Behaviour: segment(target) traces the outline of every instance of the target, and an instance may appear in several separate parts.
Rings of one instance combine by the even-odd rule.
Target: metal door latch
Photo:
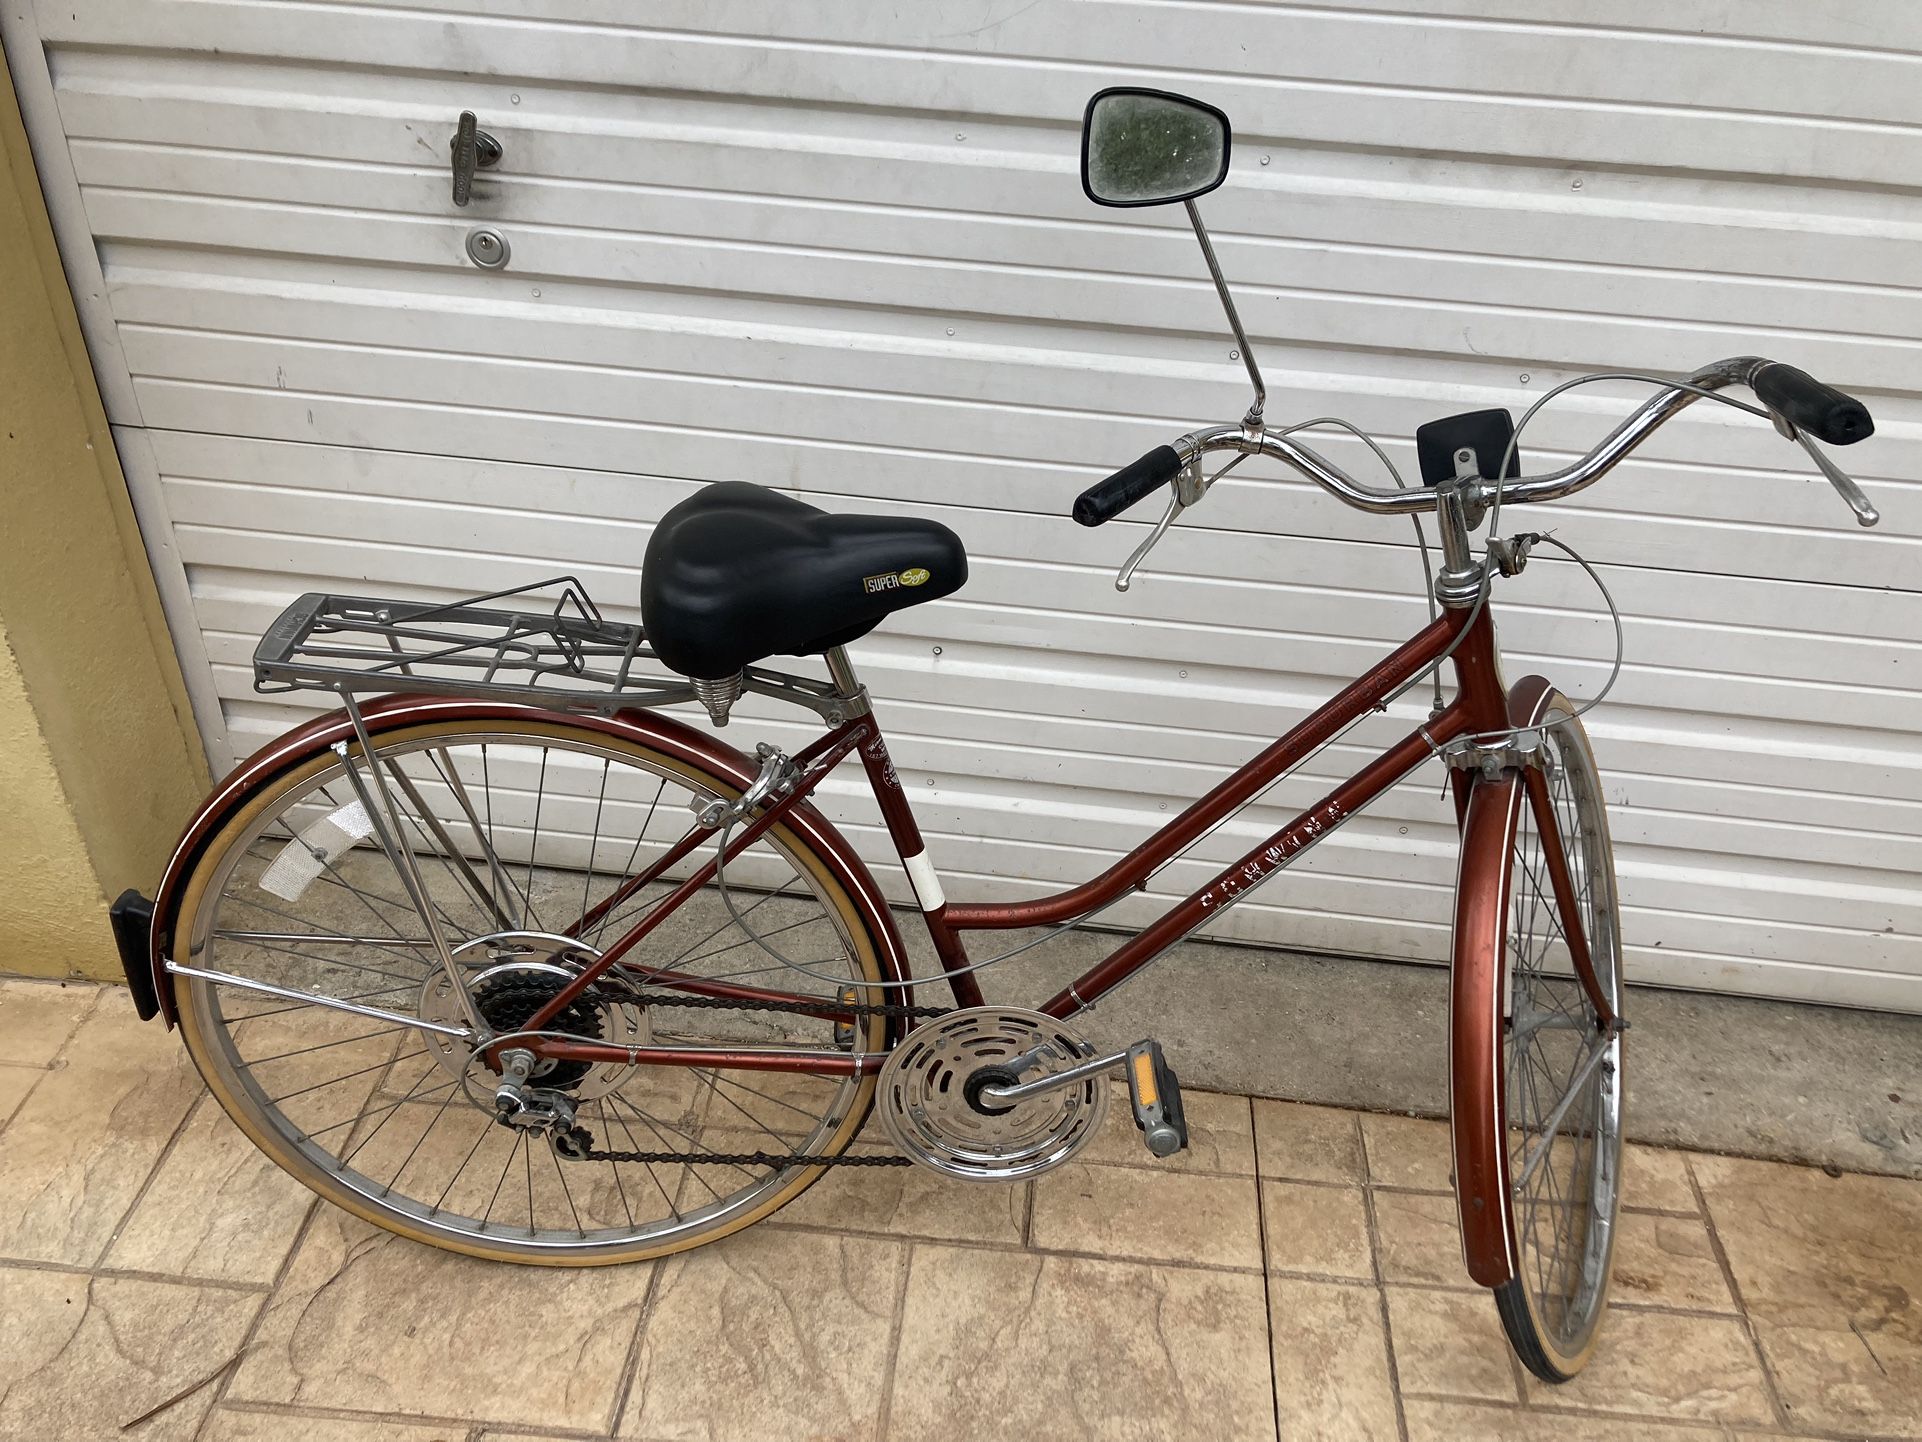
[[[473,111],[462,111],[457,129],[450,142],[452,173],[452,199],[455,206],[464,207],[469,204],[475,169],[490,169],[498,165],[503,155],[503,148],[498,140],[490,134],[477,128],[477,117]]]

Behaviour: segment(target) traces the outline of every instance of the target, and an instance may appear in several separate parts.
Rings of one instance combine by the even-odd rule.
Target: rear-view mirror
[[[1083,119],[1081,171],[1084,192],[1099,205],[1122,207],[1158,205],[1189,200],[1213,190],[1225,179],[1229,164],[1231,129],[1225,113],[1203,102],[1171,93],[1132,87],[1115,87],[1092,96]]]

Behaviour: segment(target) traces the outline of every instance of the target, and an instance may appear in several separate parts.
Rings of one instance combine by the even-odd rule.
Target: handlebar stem
[[[1433,580],[1434,601],[1445,608],[1460,609],[1473,605],[1482,592],[1485,580],[1484,565],[1474,557],[1469,538],[1479,524],[1483,513],[1481,498],[1485,485],[1474,469],[1472,452],[1468,453],[1467,465],[1457,474],[1434,489],[1437,500],[1437,522],[1443,553],[1443,566]]]

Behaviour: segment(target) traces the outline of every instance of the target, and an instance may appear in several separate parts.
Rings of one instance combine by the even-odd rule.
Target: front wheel
[[[1486,1025],[1456,1032],[1481,1038],[1481,1057],[1457,1057],[1458,1099],[1465,1060],[1493,1084],[1485,1104],[1467,1108],[1485,1130],[1481,1138],[1457,1133],[1458,1173],[1464,1148],[1482,1142],[1488,1182],[1478,1198],[1464,1193],[1464,1224],[1477,1201],[1499,1214],[1507,1277],[1493,1288],[1503,1326],[1522,1363],[1547,1382],[1567,1381],[1583,1368],[1594,1350],[1608,1295],[1622,1172],[1623,1070],[1621,943],[1615,873],[1600,781],[1586,735],[1565,697],[1546,691],[1529,711],[1542,739],[1536,767],[1487,785],[1492,806],[1478,819],[1502,841],[1477,848],[1475,835],[1464,837],[1465,857],[1499,858],[1501,882],[1489,904],[1459,913],[1482,918],[1479,935],[1458,935],[1458,964],[1483,978]],[[1568,939],[1577,927],[1588,948],[1592,975],[1586,982],[1576,972]]]

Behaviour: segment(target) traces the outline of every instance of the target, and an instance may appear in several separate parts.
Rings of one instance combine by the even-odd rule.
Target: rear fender
[[[158,1008],[171,1028],[176,1021],[173,991],[166,968],[187,878],[219,830],[252,796],[283,773],[341,741],[352,741],[357,733],[345,711],[331,711],[264,745],[220,782],[189,821],[165,869],[154,901],[147,958]],[[609,717],[557,712],[513,703],[398,695],[368,702],[360,708],[370,737],[433,721],[547,720],[646,746],[712,774],[742,792],[758,777],[759,765],[741,752],[668,716],[649,710],[628,710]],[[884,979],[905,982],[911,975],[906,951],[882,892],[868,869],[840,834],[814,806],[803,801],[786,812],[782,823],[816,851],[862,913],[875,940]]]

